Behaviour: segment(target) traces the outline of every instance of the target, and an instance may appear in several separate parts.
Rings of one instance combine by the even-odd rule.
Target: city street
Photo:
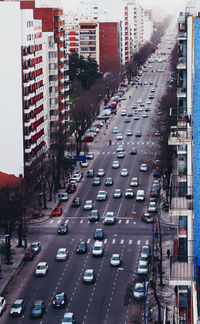
[[[34,300],[43,299],[46,305],[46,314],[39,320],[41,324],[59,323],[65,311],[74,312],[76,323],[81,324],[129,324],[134,314],[139,314],[140,321],[143,315],[143,301],[137,302],[133,301],[132,288],[134,282],[138,281],[138,277],[110,266],[110,259],[113,253],[119,253],[122,261],[121,267],[137,272],[138,261],[140,252],[143,245],[152,245],[152,226],[142,221],[140,216],[147,212],[148,201],[150,194],[151,185],[153,181],[152,170],[141,172],[139,167],[143,163],[149,163],[149,153],[156,152],[156,148],[160,138],[155,136],[157,115],[155,111],[160,99],[165,92],[169,75],[169,64],[165,62],[161,63],[151,63],[152,68],[148,68],[148,72],[144,72],[140,79],[144,86],[131,86],[125,94],[126,98],[118,106],[117,115],[112,115],[110,125],[92,143],[88,143],[89,151],[95,153],[95,158],[89,161],[89,168],[82,168],[84,175],[78,186],[77,192],[71,195],[80,197],[82,202],[80,207],[72,208],[69,202],[62,205],[66,207],[62,216],[57,218],[50,218],[36,226],[31,225],[28,229],[28,242],[41,241],[41,250],[34,260],[26,263],[9,285],[6,293],[7,309],[0,320],[2,324],[9,324],[14,322],[18,324],[26,324],[35,321],[30,318],[31,307]],[[92,257],[92,250],[94,242],[93,235],[96,228],[103,228],[105,236],[103,240],[104,246],[104,253],[102,257],[96,258]],[[26,309],[22,317],[13,319],[9,317],[9,308],[16,298],[24,298]],[[94,209],[99,210],[100,218],[99,222],[89,223],[88,218],[90,212],[82,209],[86,200],[92,200],[94,204]],[[61,309],[53,309],[52,304],[52,299],[55,293],[63,290],[67,296],[67,305]],[[101,179],[101,186],[92,186],[93,178],[86,178],[87,169],[94,169],[95,177],[99,168],[105,169],[105,174]],[[140,97],[145,107],[150,106],[152,110],[148,112],[148,118],[143,118],[144,109],[138,112],[139,120],[134,120],[135,111],[132,107]],[[39,261],[44,261],[48,263],[49,271],[45,277],[35,277],[34,272]],[[139,179],[139,187],[133,187],[134,198],[126,199],[124,194],[134,176]],[[82,279],[86,269],[94,269],[96,280],[93,284],[84,284]],[[114,212],[116,219],[115,225],[103,225],[103,218],[107,212]],[[88,249],[86,254],[80,255],[76,254],[76,246],[81,239],[87,242]],[[62,262],[56,261],[56,253],[62,247],[66,247],[68,251],[67,261]],[[67,235],[57,235],[57,227],[66,220],[69,228]],[[135,196],[138,189],[143,189],[145,193],[145,202],[136,202]],[[107,190],[107,200],[97,202],[96,197],[99,190]],[[124,122],[126,116],[120,116],[123,109],[134,114],[129,123]],[[117,145],[124,145],[125,158],[117,158]],[[154,97],[151,104],[146,105],[151,87],[155,87]],[[122,198],[113,198],[113,189],[122,189]],[[112,133],[114,127],[118,127],[118,131],[123,135],[123,140],[116,140],[117,134]],[[106,177],[113,177],[113,185],[105,186]],[[116,169],[112,168],[112,163],[115,159],[119,161],[120,167]],[[128,176],[120,176],[120,170],[128,168]],[[137,154],[132,156],[129,152],[131,148],[137,148]],[[127,130],[132,130],[133,136],[126,136]],[[141,131],[142,137],[135,137],[136,131]],[[157,69],[162,69],[167,72],[156,72]],[[112,145],[108,145],[109,140],[113,141]],[[148,84],[144,85],[145,80]]]

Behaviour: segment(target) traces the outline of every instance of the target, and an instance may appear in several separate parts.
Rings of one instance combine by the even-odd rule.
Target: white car
[[[148,212],[151,213],[152,212],[156,212],[157,210],[157,206],[156,202],[152,201],[149,203],[148,210]]]
[[[59,261],[65,261],[67,258],[68,253],[66,248],[59,248],[56,255],[56,260]]]
[[[144,297],[144,283],[139,283],[141,282],[137,283],[136,282],[133,292],[133,298],[137,300],[143,299]]]
[[[117,153],[118,152],[124,151],[124,149],[123,145],[118,145],[117,149]]]
[[[122,152],[118,152],[117,157],[120,158],[124,158],[125,156],[125,154],[123,150]]]
[[[126,116],[126,110],[122,110],[121,112],[121,116]]]
[[[137,104],[141,104],[142,103],[142,99],[140,97],[137,101]]]
[[[97,176],[100,177],[104,176],[105,174],[105,173],[104,169],[99,169],[97,173]]]
[[[120,255],[118,254],[113,254],[110,260],[110,265],[113,266],[119,266],[121,263]]]
[[[132,178],[130,184],[130,186],[134,187],[139,185],[139,183],[138,178],[134,177],[136,178]]]
[[[83,162],[80,163],[81,167],[88,167],[88,162],[87,161],[85,162],[81,161]]]
[[[86,200],[83,208],[85,209],[83,210],[92,210],[93,206],[93,204],[92,200]]]
[[[148,262],[146,261],[140,261],[138,266],[137,273],[142,274],[148,274]]]
[[[152,103],[150,99],[148,99],[146,103],[147,104],[151,104]]]
[[[119,168],[120,164],[119,166],[119,161],[113,161],[112,166],[112,168],[116,168],[114,169]]]
[[[125,198],[133,198],[134,197],[134,193],[132,189],[131,188],[127,188],[129,189],[126,189],[125,194]]]
[[[83,282],[86,283],[93,283],[95,280],[94,270],[92,269],[87,269],[84,274],[83,278]]]
[[[115,217],[114,212],[107,212],[104,217],[103,224],[114,224],[115,222]]]
[[[87,159],[93,159],[94,157],[94,153],[92,152],[88,152],[86,156]]]
[[[126,136],[132,136],[133,134],[132,130],[128,130],[126,134]]]
[[[48,271],[48,266],[47,262],[39,262],[35,271],[36,276],[46,276],[46,275]]]
[[[123,135],[121,133],[116,135],[118,136],[116,137],[118,141],[119,140],[123,140]]]
[[[140,165],[140,171],[147,172],[148,168],[147,170],[147,165],[144,163]]]
[[[113,193],[113,198],[120,198],[122,195],[121,189],[115,189]]]
[[[92,256],[96,256],[98,257],[103,255],[104,248],[103,246],[103,242],[97,240],[97,242],[96,240],[93,246],[92,252]]]
[[[65,323],[70,324],[75,324],[75,318],[73,313],[69,312],[67,312],[67,314],[66,312],[61,320],[61,323],[59,324],[67,324]]]
[[[101,201],[105,201],[107,198],[107,192],[102,190],[100,190],[97,195],[96,200]]]
[[[120,173],[121,176],[128,176],[128,170],[126,169],[122,169]]]
[[[4,297],[0,296],[0,314],[1,316],[3,312],[6,308],[6,299]]]
[[[147,259],[150,254],[150,247],[147,245],[146,245],[142,247],[140,254],[141,257],[146,257]]]
[[[17,317],[22,315],[25,309],[25,304],[23,299],[19,299],[15,300],[10,309],[10,315],[14,317]]]
[[[143,108],[142,107],[138,107],[137,111],[140,112],[144,111],[143,110]]]
[[[146,113],[144,113],[143,116],[143,118],[148,118],[148,114]]]
[[[118,133],[118,127],[114,127],[112,133]]]

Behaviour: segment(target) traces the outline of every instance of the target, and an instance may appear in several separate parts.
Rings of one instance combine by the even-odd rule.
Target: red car
[[[34,260],[33,259],[35,255],[35,253],[34,249],[30,248],[27,248],[24,255],[24,260],[28,260],[26,261],[30,260]]]
[[[52,214],[54,216],[61,216],[63,211],[62,212],[62,207],[60,206],[56,206],[53,211]]]

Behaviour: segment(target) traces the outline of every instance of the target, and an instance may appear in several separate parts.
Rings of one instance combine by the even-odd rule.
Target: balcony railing
[[[173,210],[191,210],[192,208],[192,196],[191,198],[192,189],[191,184],[192,180],[191,175],[184,174],[184,172],[181,174],[172,176],[170,186],[170,194],[169,192],[170,200],[170,209]]]
[[[184,255],[181,255],[177,256],[171,256],[170,259],[170,280],[172,284],[172,281],[176,283],[174,284],[185,285],[190,285],[191,283],[191,278],[193,278],[193,269],[194,263],[193,265],[194,258],[192,257],[188,257]]]

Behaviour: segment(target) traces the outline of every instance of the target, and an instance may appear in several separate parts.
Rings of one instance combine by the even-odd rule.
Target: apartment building
[[[174,242],[173,254],[170,259],[170,284],[177,288],[177,295],[174,307],[174,323],[198,323],[200,316],[199,302],[200,262],[200,236],[199,232],[200,218],[200,205],[199,201],[200,191],[199,179],[200,173],[199,165],[200,147],[200,137],[199,130],[200,112],[199,108],[200,102],[200,92],[199,88],[200,76],[200,70],[199,66],[200,58],[200,20],[197,8],[195,13],[193,7],[188,7],[185,12],[180,13],[178,19],[178,39],[177,90],[177,108],[171,108],[171,131],[168,143],[176,147],[177,155],[177,172],[173,175],[171,180],[170,197],[171,204],[170,209],[170,216],[177,228],[177,236]]]

